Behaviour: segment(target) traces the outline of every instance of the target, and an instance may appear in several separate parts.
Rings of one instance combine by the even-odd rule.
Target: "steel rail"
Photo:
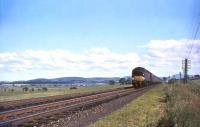
[[[78,98],[71,99],[62,101],[54,102],[46,104],[42,104],[40,105],[27,107],[13,110],[2,112],[0,112],[0,120],[5,120],[6,117],[15,116],[13,115],[18,115],[31,112],[32,114],[34,110],[35,112],[39,111],[44,110],[51,108],[55,108],[55,107],[64,105],[72,103],[77,103],[78,101],[82,101],[94,98],[96,97],[96,98],[100,96],[105,96],[111,94],[116,93],[120,91],[121,92],[126,91],[124,88],[123,90],[113,91],[108,92],[104,93],[98,94],[87,96],[82,97]]]
[[[117,92],[109,96],[102,96],[98,98],[93,98],[92,100],[88,100],[81,102],[80,102],[66,106],[62,107],[59,107],[55,109],[52,109],[50,110],[37,113],[13,119],[5,120],[7,121],[2,121],[0,122],[0,126],[16,126],[25,122],[32,121],[34,119],[42,118],[43,117],[52,115],[57,114],[64,112],[67,112],[65,111],[70,110],[86,106],[91,105],[98,103],[104,102],[116,98],[120,97],[125,96],[132,93],[138,93],[138,92],[147,90],[149,87],[145,88],[143,88],[136,90],[125,90],[121,92]]]
[[[12,109],[16,108],[29,106],[36,105],[58,101],[70,99],[80,97],[91,95],[93,95],[106,92],[112,91],[116,91],[122,89],[127,89],[131,87],[124,87],[122,88],[118,88],[106,90],[102,90],[90,92],[76,93],[69,94],[59,95],[44,97],[34,98],[18,100],[8,101],[0,102],[0,110],[3,111]]]

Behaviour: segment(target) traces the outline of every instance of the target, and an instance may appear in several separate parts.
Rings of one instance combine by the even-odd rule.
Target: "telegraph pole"
[[[188,60],[186,57],[186,59],[182,61],[182,67],[184,74],[184,84],[187,84],[188,78],[188,69],[192,68],[191,67],[191,60]]]
[[[188,71],[188,67],[187,69],[188,65],[188,59],[185,59],[185,63],[184,76],[184,83],[187,84],[187,77],[188,73],[187,75]]]

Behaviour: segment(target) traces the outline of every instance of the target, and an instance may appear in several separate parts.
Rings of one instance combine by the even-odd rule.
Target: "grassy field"
[[[30,91],[30,90],[25,92],[21,90],[23,89],[19,87],[11,88],[15,90],[13,91],[8,91],[4,92],[1,88],[0,97],[0,101],[17,100],[31,98],[50,96],[57,95],[67,94],[74,93],[86,92],[93,91],[102,90],[118,88],[127,86],[131,86],[129,85],[107,85],[108,84],[104,85],[88,86],[86,86],[77,87],[77,89],[71,89],[68,87],[52,87],[47,89],[49,90],[45,91],[37,91],[39,90]]]
[[[92,127],[154,127],[158,124],[159,120],[164,114],[163,112],[165,108],[164,109],[165,105],[161,100],[163,100],[165,94],[164,90],[166,87],[167,86],[162,84],[157,86],[140,97],[130,103],[126,105],[122,108],[118,110],[107,116],[101,120],[89,126]]]
[[[200,125],[200,80],[191,80],[187,85],[181,84],[171,84],[166,90],[166,99],[167,103],[166,108],[166,113],[164,117],[160,120],[159,127],[199,127]]]

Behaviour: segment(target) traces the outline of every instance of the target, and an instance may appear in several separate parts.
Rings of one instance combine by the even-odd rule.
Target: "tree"
[[[34,90],[34,88],[31,88],[32,93]]]
[[[109,85],[114,85],[115,83],[115,81],[114,80],[110,80],[109,83]]]
[[[71,89],[77,89],[77,87],[76,86],[72,86],[72,87],[69,88]]]
[[[43,91],[47,91],[48,90],[47,87],[43,87],[42,89]]]
[[[163,81],[167,82],[165,81],[167,81],[167,77],[163,77]]]
[[[122,85],[126,83],[126,79],[124,78],[120,78],[119,81],[120,84]]]
[[[23,87],[22,90],[24,91],[28,91],[29,88],[27,87]]]
[[[14,89],[9,89],[10,92],[14,92]]]
[[[131,78],[127,78],[126,83],[127,84],[132,84],[132,79]]]

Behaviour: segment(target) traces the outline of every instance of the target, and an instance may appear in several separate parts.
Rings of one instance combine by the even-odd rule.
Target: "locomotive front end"
[[[134,69],[133,68],[132,75],[132,83],[134,88],[138,88],[142,86],[144,84],[145,80],[145,72],[144,68],[138,67]]]

